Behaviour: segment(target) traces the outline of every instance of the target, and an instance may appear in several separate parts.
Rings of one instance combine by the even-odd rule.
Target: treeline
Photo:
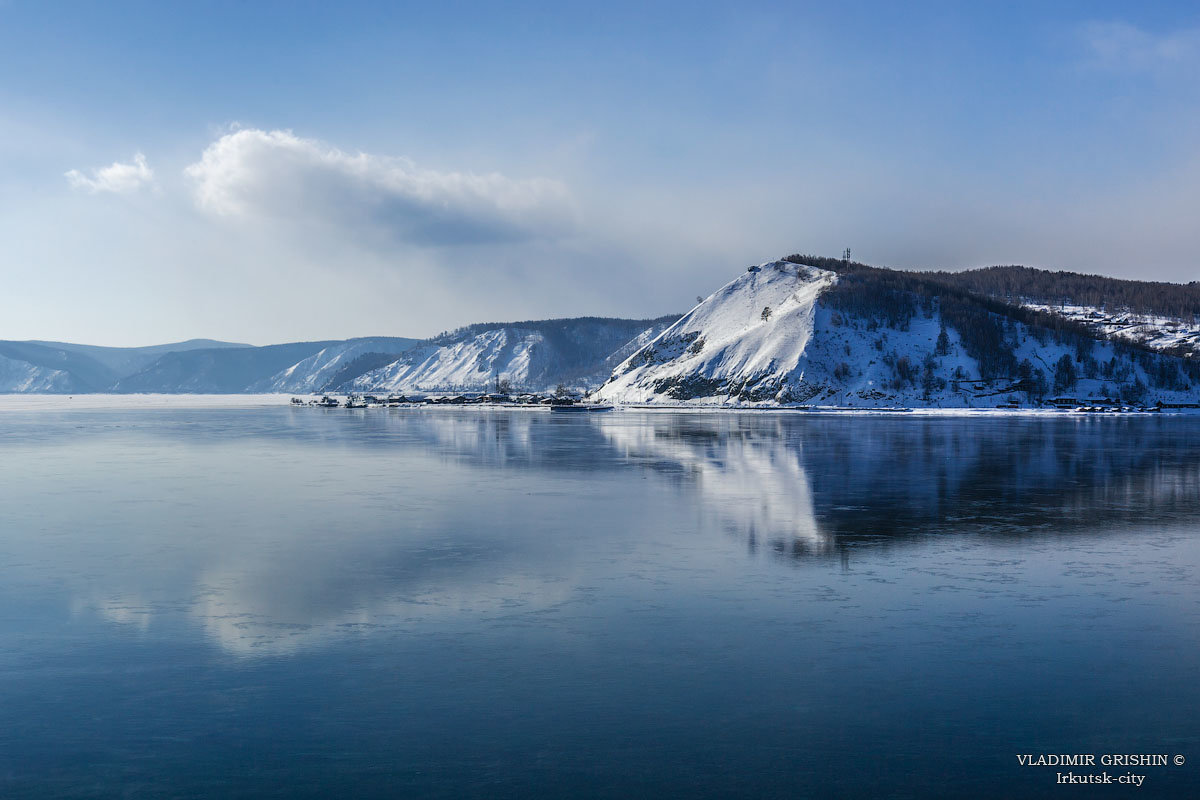
[[[1127,310],[1137,314],[1166,316],[1187,319],[1200,317],[1200,280],[1184,284],[1120,279],[1065,271],[1052,271],[1015,265],[998,266],[955,272],[937,270],[919,271],[888,270],[849,260],[804,254],[788,256],[785,260],[818,267],[842,274],[889,272],[921,276],[939,285],[948,286],[999,299],[1015,304],[1025,301],[1048,305],[1070,304],[1096,307],[1112,312]]]
[[[1110,362],[1099,362],[1091,355],[1098,338],[1089,326],[1054,313],[1022,306],[945,277],[962,273],[912,272],[879,268],[849,260],[798,254],[785,257],[787,261],[837,272],[841,280],[824,295],[831,308],[866,319],[869,330],[883,326],[905,330],[918,313],[930,318],[939,311],[943,322],[956,330],[966,353],[978,363],[983,380],[1012,379],[1044,391],[1045,379],[1017,361],[1018,322],[1042,345],[1053,343],[1074,349],[1074,357],[1055,366],[1054,388],[1060,391],[1073,386],[1079,373],[1067,367],[1078,364],[1082,375],[1118,381],[1133,379],[1132,373],[1123,370],[1120,363],[1140,365],[1152,384],[1162,389],[1186,389],[1189,383],[1200,383],[1200,362],[1164,355],[1141,344],[1125,340],[1109,341],[1116,355]],[[900,383],[916,383],[916,366],[897,363],[893,368]]]
[[[1096,307],[1112,312],[1127,310],[1137,314],[1191,319],[1200,316],[1200,281],[1183,284],[1127,280],[1062,271],[1052,271],[1013,265],[991,267],[960,272],[925,272],[939,282],[1014,302],[1028,301],[1049,305],[1071,304]]]
[[[969,283],[950,279],[963,273],[905,271],[875,267],[857,262],[818,256],[794,254],[783,259],[792,263],[805,264],[836,272],[843,277],[838,285],[860,283],[869,279],[874,290],[887,297],[883,303],[893,302],[896,293],[908,293],[928,304],[935,297],[941,298],[941,302],[959,303],[977,313],[981,311],[1000,315],[1034,328],[1044,329],[1052,333],[1056,341],[1069,343],[1082,339],[1093,340],[1097,338],[1090,326],[1083,322],[1069,319],[1052,312],[1022,306],[996,295],[970,288]],[[1123,346],[1133,350],[1155,351],[1145,345],[1131,342]],[[859,292],[868,293],[873,290],[864,286]],[[1180,289],[1179,285],[1163,284]]]
[[[1015,369],[1015,361],[988,353],[1000,343],[996,328],[1001,322],[988,316],[993,315],[1047,331],[1060,343],[1073,343],[1079,340],[1095,340],[1095,335],[1087,325],[1050,312],[1024,307],[938,279],[945,273],[913,272],[875,267],[858,262],[809,255],[793,254],[783,260],[837,272],[842,277],[828,295],[833,307],[875,318],[891,327],[905,328],[907,324],[895,325],[892,321],[910,318],[920,307],[930,316],[935,304],[960,333],[969,354],[982,364],[987,363],[992,377],[1010,377]]]

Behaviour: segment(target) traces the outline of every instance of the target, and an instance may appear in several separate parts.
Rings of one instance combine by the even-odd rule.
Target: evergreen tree
[[[1077,380],[1073,357],[1064,353],[1055,366],[1054,379],[1054,390],[1056,393],[1061,392],[1074,386]]]
[[[950,340],[946,329],[943,325],[938,336],[936,343],[935,353],[940,356],[944,356],[950,354]]]

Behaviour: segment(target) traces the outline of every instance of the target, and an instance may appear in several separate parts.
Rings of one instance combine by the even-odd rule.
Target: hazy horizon
[[[800,250],[903,268],[958,269],[1006,264],[1181,283],[1196,279],[1200,105],[1200,12],[1188,4],[1061,3],[992,7],[882,4],[611,4],[601,7],[291,3],[162,5],[145,2],[39,4],[7,0],[0,13],[0,268],[7,285],[0,302],[0,339],[131,346],[205,338],[259,344],[383,335],[422,337],[481,320],[592,316],[641,318],[676,312],[734,277],[740,268]]]
[[[0,341],[17,341],[29,343],[61,344],[122,349],[134,349],[166,346],[208,341],[221,346],[263,347],[304,342],[340,341],[356,339],[390,338],[427,339],[452,331],[456,328],[442,328],[432,333],[416,336],[390,332],[358,334],[351,336],[313,336],[298,340],[278,340],[251,342],[231,340],[208,336],[197,336],[179,340],[146,342],[138,344],[108,344],[89,341],[72,341],[51,339],[43,337],[16,340],[12,339]],[[619,315],[580,314],[573,317],[549,316],[535,320],[526,318],[490,319],[480,319],[456,327],[468,327],[474,325],[508,326],[534,322],[543,322],[567,319],[594,318],[651,320],[665,317],[684,316],[687,309],[642,317]],[[733,272],[733,278],[737,277],[743,270],[739,268]],[[979,268],[973,267],[963,267],[959,272]],[[991,266],[1030,266],[1005,264]],[[1155,282],[1154,278],[1145,278],[1149,282]],[[1179,282],[1170,282],[1176,285],[1185,285]],[[721,287],[713,287],[714,291]]]

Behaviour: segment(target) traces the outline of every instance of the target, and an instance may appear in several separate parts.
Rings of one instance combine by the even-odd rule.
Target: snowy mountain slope
[[[844,274],[788,262],[771,262],[751,269],[723,287],[615,369],[609,380],[594,396],[608,402],[738,406],[803,405],[866,407],[919,406],[964,407],[1040,402],[1055,396],[1102,402],[1195,402],[1200,394],[1200,364],[1153,353],[1120,342],[1100,341],[1073,329],[1053,330],[1025,322],[1017,309],[884,270],[871,274]]]
[[[104,364],[87,354],[76,352],[50,344],[32,342],[0,341],[0,357],[27,364],[26,370],[33,369],[42,377],[36,379],[31,372],[29,385],[44,385],[45,378],[51,373],[62,372],[52,382],[56,388],[30,389],[14,389],[9,391],[51,391],[74,392],[101,391],[115,379],[115,373]],[[18,380],[12,385],[27,385],[24,381]]]
[[[168,353],[138,372],[115,382],[111,391],[122,393],[154,392],[159,393],[240,393],[248,391],[249,387],[274,375],[328,347],[338,343],[329,341],[273,345],[262,347],[206,349]]]
[[[813,331],[816,302],[821,292],[836,283],[837,277],[833,272],[784,262],[775,262],[749,268],[746,273],[722,287],[616,368],[609,382],[597,393],[598,398],[626,402],[649,402],[669,398],[680,400],[743,393],[753,396],[766,392],[777,394],[779,379],[796,371]]]
[[[584,318],[476,325],[417,345],[390,364],[370,371],[353,380],[349,388],[356,390],[393,391],[479,391],[492,389],[498,379],[508,381],[514,389],[539,390],[553,389],[559,382],[573,387],[590,388],[598,384],[610,370],[612,355],[649,330],[661,330],[672,317],[655,320],[636,320]]]
[[[522,387],[530,382],[531,355],[544,340],[537,331],[520,331],[503,328],[480,333],[465,340],[442,345],[426,344],[416,346],[401,358],[385,367],[371,371],[353,381],[355,388],[394,391],[433,390],[485,390],[491,387],[496,377],[504,378]]]
[[[219,348],[248,346],[205,340],[196,340],[155,346],[126,348],[93,346],[59,342],[31,340],[27,341],[0,341],[0,358],[5,358],[4,378],[0,380],[0,393],[79,393],[107,391],[122,377],[143,368],[167,353],[205,347]]]
[[[1087,327],[1098,338],[1118,338],[1146,346],[1150,349],[1182,356],[1200,356],[1200,280],[1184,284],[1128,279],[1010,265],[951,272],[940,271],[918,273],[928,280],[1063,318]],[[833,260],[808,257],[796,257],[813,263],[826,264]],[[847,267],[870,269],[867,265],[847,263]]]
[[[396,337],[370,337],[353,339],[332,344],[276,373],[251,385],[247,390],[253,392],[319,392],[325,390],[329,381],[351,362],[360,356],[370,353],[399,354],[411,349],[419,340]]]
[[[70,373],[64,370],[35,365],[27,361],[6,357],[0,354],[0,393],[67,393],[75,391],[76,384]]]
[[[603,383],[612,373],[615,368],[636,352],[648,344],[660,335],[669,327],[679,320],[677,314],[652,320],[653,324],[606,357],[596,370],[589,375],[584,383],[589,386],[597,386]]]
[[[1024,306],[1058,315],[1083,324],[1093,329],[1101,337],[1122,339],[1144,345],[1155,350],[1182,356],[1200,356],[1200,319],[1192,318],[1187,319],[1158,315],[1136,313],[1128,310],[1114,311],[1090,306],[1066,304],[1050,305],[1025,301]]]

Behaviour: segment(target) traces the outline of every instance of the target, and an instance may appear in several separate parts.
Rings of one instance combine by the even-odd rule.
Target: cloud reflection
[[[985,536],[1015,545],[1054,536],[1098,535],[1135,526],[1194,525],[1200,518],[1200,441],[1193,421],[1176,419],[945,420],[764,414],[621,413],[580,416],[464,410],[327,414],[316,410],[264,409],[224,413],[95,411],[72,416],[12,418],[0,474],[0,579],[45,615],[64,605],[75,620],[94,619],[113,635],[202,637],[236,657],[285,656],[357,636],[407,636],[483,618],[543,630],[565,608],[580,610],[597,582],[609,587],[608,595],[637,605],[637,589],[682,568],[705,594],[746,579],[744,550],[795,565],[884,558],[892,547],[919,547],[935,538]]]

